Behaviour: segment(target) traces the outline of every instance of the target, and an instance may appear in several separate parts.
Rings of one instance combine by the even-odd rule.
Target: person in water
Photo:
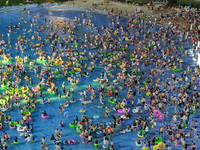
[[[15,141],[14,139],[13,143],[17,143],[18,141],[18,139],[16,135],[15,137]]]
[[[139,136],[136,142],[137,142],[137,145],[141,145],[142,143],[141,138]]]
[[[61,119],[60,124],[60,126],[63,127],[65,125],[63,121]]]
[[[44,115],[42,116],[47,116],[48,115],[45,110],[42,114]]]

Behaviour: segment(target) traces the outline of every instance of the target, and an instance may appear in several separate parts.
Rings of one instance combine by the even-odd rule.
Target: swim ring
[[[67,141],[69,145],[73,145],[77,142],[75,140],[71,139]]]
[[[41,117],[44,119],[45,119],[49,118],[49,114],[45,115],[45,117],[42,113]]]

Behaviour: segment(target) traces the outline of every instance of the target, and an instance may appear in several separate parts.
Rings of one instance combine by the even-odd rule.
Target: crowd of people
[[[58,95],[59,100],[61,98],[67,99],[60,108],[58,105],[60,114],[64,113],[64,117],[68,118],[70,114],[62,110],[72,109],[77,104],[74,102],[80,102],[84,108],[79,111],[83,114],[80,120],[77,114],[69,127],[76,129],[82,139],[82,144],[93,144],[97,150],[102,147],[111,150],[118,149],[116,144],[113,138],[116,132],[123,134],[129,134],[130,131],[133,136],[137,136],[137,140],[127,143],[127,147],[140,147],[144,150],[151,149],[155,150],[172,149],[180,148],[186,150],[190,147],[191,150],[198,149],[198,116],[200,94],[198,90],[200,85],[199,74],[198,56],[200,48],[199,38],[200,32],[199,9],[180,8],[171,8],[171,13],[165,14],[161,14],[159,18],[154,18],[148,14],[143,14],[138,17],[137,11],[132,14],[127,14],[126,22],[121,21],[120,11],[118,14],[112,14],[113,10],[108,11],[109,24],[96,25],[96,22],[89,17],[94,15],[92,10],[88,9],[79,17],[75,16],[73,20],[66,20],[61,24],[47,19],[41,20],[39,11],[31,20],[24,19],[23,15],[18,18],[18,24],[14,25],[10,19],[10,24],[7,28],[7,35],[2,34],[2,38],[0,42],[0,55],[2,59],[0,63],[0,81],[2,89],[2,93],[0,96],[0,103],[1,109],[0,116],[1,122],[0,127],[3,131],[8,122],[10,128],[16,128],[27,142],[35,142],[33,126],[34,126],[33,114],[38,105],[37,100],[43,98],[39,105],[51,103],[51,95]],[[55,134],[52,134],[50,141],[56,146],[56,150],[64,149],[64,144],[75,145],[76,141],[73,139],[63,141],[62,135],[66,133],[61,130],[56,129]],[[95,111],[95,109],[100,109],[105,110],[104,118],[110,118],[110,122],[103,124],[101,119],[97,124],[93,120],[99,119],[100,114],[88,118],[90,111]],[[3,140],[0,139],[1,149],[7,149],[10,136],[4,130],[4,135]],[[7,111],[20,108],[21,112],[21,118],[13,118]],[[79,85],[83,83],[84,79],[90,77],[92,82],[88,84],[86,89],[77,90]],[[46,137],[42,137],[41,148],[48,150],[49,148],[45,141]],[[32,36],[18,35],[16,40],[14,37],[18,31],[28,32]],[[41,116],[44,119],[48,119],[50,114],[44,110]],[[16,135],[11,145],[20,143]],[[30,9],[23,9],[24,15],[30,15]],[[49,97],[44,97],[43,93],[46,89],[49,93]],[[65,121],[61,120],[59,126],[65,128]],[[79,95],[80,99],[72,99],[73,94]],[[100,86],[94,87],[91,83],[98,82]],[[57,86],[57,80],[62,83],[62,87]],[[87,107],[92,105],[94,110],[87,110]],[[23,28],[23,24],[29,24],[29,28]],[[78,30],[86,31],[82,36]],[[127,126],[123,124],[128,121],[132,123]],[[71,85],[71,89],[66,89],[66,85]],[[46,32],[46,38],[43,37],[42,32]],[[34,52],[34,56],[30,55],[29,51]],[[193,59],[189,56],[193,54]],[[34,75],[35,81],[31,76]]]

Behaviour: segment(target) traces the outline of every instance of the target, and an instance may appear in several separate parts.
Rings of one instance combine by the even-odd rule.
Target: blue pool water
[[[31,123],[33,124],[34,130],[33,134],[36,139],[35,143],[27,143],[23,138],[19,136],[19,132],[14,129],[10,129],[7,124],[3,124],[3,128],[11,137],[10,144],[13,139],[14,141],[14,135],[19,137],[20,144],[11,146],[9,145],[8,149],[13,149],[20,150],[25,149],[27,150],[40,149],[41,142],[42,136],[46,137],[46,143],[50,149],[55,149],[55,146],[50,141],[51,134],[55,133],[56,128],[64,130],[63,131],[62,141],[63,140],[75,139],[77,143],[74,145],[66,145],[64,149],[71,150],[89,150],[94,149],[93,143],[90,145],[86,144],[82,144],[82,140],[76,130],[68,126],[75,118],[76,114],[80,120],[82,114],[78,111],[83,108],[83,107],[79,101],[81,97],[78,93],[79,89],[80,90],[86,89],[88,84],[91,84],[97,92],[98,90],[99,83],[93,82],[93,79],[96,79],[100,71],[104,71],[103,66],[99,66],[95,68],[95,72],[91,73],[90,78],[82,78],[78,86],[74,86],[76,90],[72,97],[77,100],[74,104],[72,104],[63,111],[68,111],[69,117],[66,119],[63,114],[59,114],[58,108],[68,99],[58,98],[58,95],[54,96],[50,95],[47,91],[48,87],[43,88],[43,97],[46,98],[50,96],[52,99],[52,103],[48,104],[42,105],[38,103],[36,111],[32,114],[32,118],[34,119]],[[24,8],[24,6],[20,6],[0,9],[0,20],[1,18],[0,27],[0,35],[4,34],[3,38],[7,43],[7,34],[8,30],[6,28],[10,25],[10,21],[12,21],[12,25],[18,24],[19,21],[18,18],[23,16],[24,20],[30,21],[36,16],[37,12],[40,12],[40,16],[38,19],[38,25],[46,25],[47,22],[44,22],[45,18],[49,18],[51,16],[65,17],[71,20],[76,16],[82,18],[82,11],[84,14],[84,18],[87,17],[84,10],[79,11],[71,9],[68,11],[51,11],[51,13],[47,12],[47,7],[42,7],[40,8],[35,5],[29,5],[25,7],[30,9],[30,14],[23,13],[18,11],[19,8]],[[129,125],[133,123],[133,120],[139,117],[131,112],[131,120],[126,120],[124,124],[116,129],[113,140],[114,142],[114,147],[118,150],[127,150],[132,148],[135,150],[140,150],[140,148],[135,145],[135,141],[137,140],[137,133],[132,133],[120,134],[119,131],[125,128]],[[15,42],[16,44],[18,35],[23,35],[27,37],[27,38],[31,38],[32,33],[27,32],[31,28],[29,23],[25,24],[21,22],[20,30],[16,30],[17,33],[12,32],[11,34],[13,47],[6,50],[7,52],[11,51],[14,59],[16,55],[20,56],[25,56],[31,53],[31,59],[37,58],[39,56],[34,55],[35,51],[31,51],[29,46],[23,55],[21,54],[21,50],[17,55],[14,44]],[[93,123],[97,123],[101,122],[105,124],[108,122],[112,122],[112,118],[105,118],[105,107],[98,109],[96,109],[99,103],[98,94],[93,103],[85,107],[87,117],[91,118],[95,115],[100,115],[99,119],[93,119]],[[108,26],[110,19],[106,15],[98,13],[89,13],[89,19],[93,20],[96,25],[101,33],[101,26],[103,25]],[[168,106],[163,110],[169,114],[164,120],[157,123],[158,129],[160,125],[170,122],[173,114],[179,110],[171,106]],[[14,121],[20,120],[22,116],[21,117],[20,109],[15,108],[13,111],[9,110],[5,114],[11,114],[13,122]],[[183,57],[184,61],[184,67],[195,64],[193,57]],[[117,116],[118,114],[112,110],[113,105],[107,102],[108,96],[103,99],[106,106],[111,109],[111,115]],[[28,73],[33,80],[33,85],[37,85],[39,82],[33,73]],[[45,109],[49,115],[49,119],[41,119],[41,114]],[[43,40],[46,38],[46,34],[49,30],[43,30],[39,32],[39,33]],[[128,90],[125,88],[121,91],[119,91],[119,100],[125,97],[124,93]],[[64,81],[61,79],[55,79],[54,83],[60,87]],[[165,83],[165,78],[173,72],[167,72],[161,79],[161,84]],[[50,43],[46,43],[42,50],[49,51],[50,49]],[[154,135],[155,136],[159,136],[158,130],[155,132],[150,130],[148,136]],[[104,136],[98,136],[94,134],[93,139],[98,138],[101,146],[103,137]],[[66,91],[72,87],[69,82],[65,78]],[[127,24],[127,18],[121,18],[119,23]],[[185,41],[184,45],[186,49],[190,49],[190,43]],[[62,119],[66,125],[65,127],[59,127],[59,123]],[[82,34],[86,31],[83,25],[83,27],[77,31]],[[141,92],[141,95],[136,98],[135,103],[137,102],[137,99],[141,99],[145,93]],[[24,79],[20,84],[29,84]],[[148,65],[144,70],[148,72],[150,68]],[[38,30],[38,28],[32,28],[33,32]],[[157,25],[155,30],[159,29],[160,25]],[[181,147],[172,147],[175,149],[181,149]],[[22,29],[28,29],[25,33]],[[3,136],[3,132],[0,132],[0,136]],[[7,11],[6,15],[2,12]],[[95,50],[90,50],[91,52],[95,52]],[[129,49],[133,49],[132,45]],[[167,145],[168,141],[164,141]],[[89,92],[87,97],[90,97]],[[61,88],[59,92],[62,92]],[[198,117],[198,113],[197,115],[194,117]],[[97,66],[99,61],[97,61]],[[111,77],[110,79],[115,79]],[[3,91],[1,89],[1,94]],[[27,68],[29,67],[27,64]],[[116,70],[116,72],[120,70]],[[180,76],[179,74],[176,75]]]

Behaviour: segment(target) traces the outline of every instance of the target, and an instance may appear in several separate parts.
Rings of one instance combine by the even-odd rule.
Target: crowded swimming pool
[[[10,139],[1,141],[11,149],[38,149],[42,147],[51,149],[63,147],[67,149],[102,149],[118,149],[122,150],[133,149],[146,149],[150,146],[160,149],[171,147],[175,149],[183,149],[179,140],[185,139],[185,143],[192,145],[190,136],[194,137],[193,131],[190,134],[190,124],[196,126],[195,122],[191,123],[192,119],[197,120],[198,114],[198,96],[189,91],[199,91],[198,77],[194,78],[191,74],[195,74],[199,68],[195,68],[196,62],[187,54],[192,52],[192,44],[191,39],[187,38],[172,29],[150,21],[146,18],[136,18],[133,13],[131,18],[109,16],[84,9],[76,9],[70,8],[66,11],[57,11],[49,10],[47,6],[41,7],[34,5],[27,5],[25,10],[21,10],[24,6],[11,7],[6,9],[2,7],[0,16],[1,38],[1,80],[1,104],[4,115],[1,111],[2,123],[2,130],[1,137],[7,139],[9,134]],[[187,99],[195,97],[196,101]],[[51,135],[55,133],[55,141]],[[34,130],[30,129],[32,123]],[[11,120],[15,122],[8,124]]]

